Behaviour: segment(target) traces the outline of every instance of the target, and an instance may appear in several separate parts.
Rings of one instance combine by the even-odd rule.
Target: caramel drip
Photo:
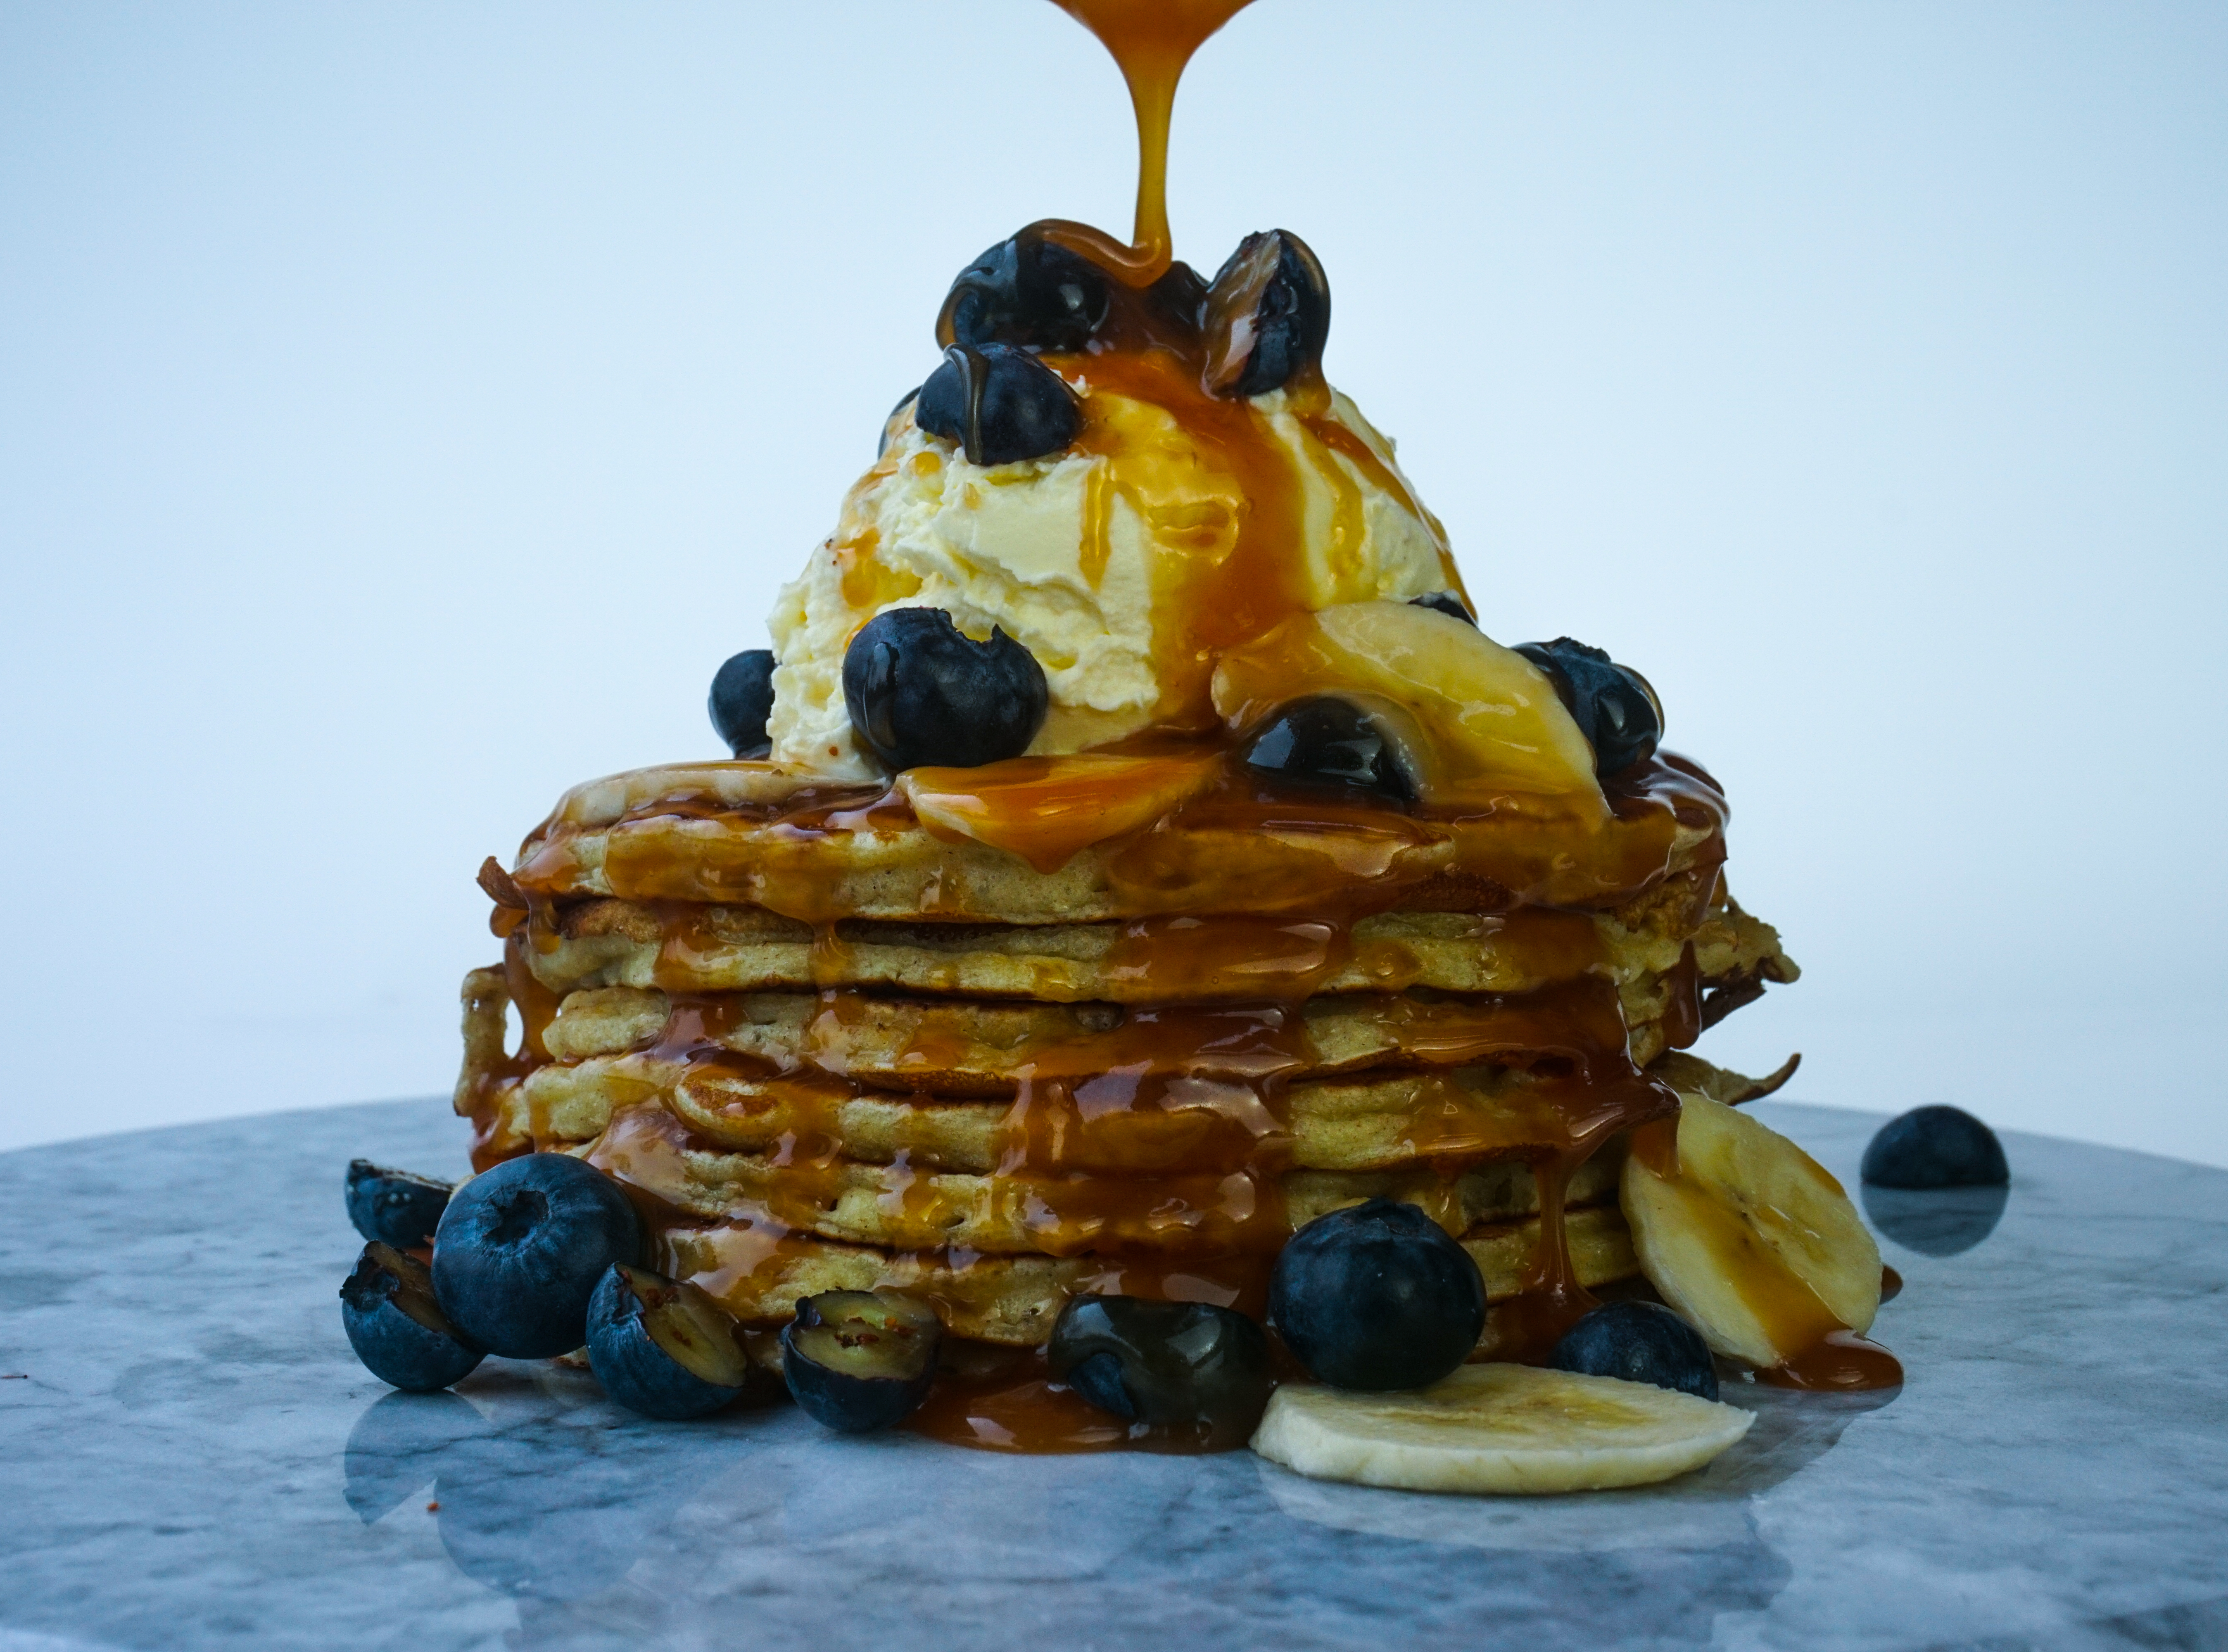
[[[1614,1136],[1626,1135],[1636,1143],[1650,1132],[1675,1126],[1678,1101],[1674,1092],[1626,1066],[1623,1073],[1585,1073],[1547,1088],[1546,1105],[1561,1128],[1560,1138],[1549,1151],[1527,1155],[1539,1191],[1540,1231],[1533,1264],[1523,1287],[1515,1297],[1493,1306],[1480,1357],[1537,1364],[1546,1360],[1565,1331],[1598,1303],[1579,1282],[1572,1265],[1565,1225],[1565,1194],[1571,1176]]]
[[[534,975],[527,959],[526,947],[532,944],[530,929],[515,930],[505,940],[503,960],[506,989],[520,1016],[522,1033],[519,1052],[520,1077],[552,1060],[545,1041],[546,1031],[555,1018],[560,999]]]
[[[942,1372],[925,1403],[905,1425],[909,1430],[946,1443],[998,1452],[1058,1455],[1109,1450],[1144,1443],[1151,1431],[1094,1407],[1052,1375],[1043,1350],[996,1348],[970,1369]]]
[[[1849,1392],[1882,1389],[1899,1386],[1905,1380],[1900,1362],[1890,1350],[1844,1328],[1828,1332],[1801,1354],[1777,1367],[1757,1373],[1757,1380],[1770,1386],[1814,1391]]]
[[[1089,392],[1073,451],[1111,458],[1122,451],[1125,434],[1095,413],[1098,398],[1111,395],[1159,407],[1176,423],[1186,445],[1180,460],[1188,466],[1233,479],[1238,496],[1234,505],[1205,496],[1188,507],[1184,519],[1153,522],[1160,565],[1154,580],[1153,630],[1156,665],[1161,675],[1161,720],[1173,726],[1192,708],[1204,705],[1217,653],[1264,633],[1286,616],[1310,605],[1302,583],[1305,527],[1301,480],[1293,460],[1266,427],[1266,416],[1248,400],[1214,396],[1200,382],[1196,343],[1184,341],[1181,355],[1166,348],[1126,349],[1111,349],[1072,361]],[[1152,519],[1152,502],[1133,495],[1130,500],[1143,518]],[[1105,465],[1118,494],[1124,466]],[[1303,394],[1328,398],[1319,386]]]
[[[909,1430],[946,1443],[997,1452],[1057,1455],[1128,1449],[1171,1452],[1234,1450],[1245,1444],[1242,1435],[1216,1439],[1205,1430],[1173,1430],[1120,1419],[1091,1405],[1053,1375],[1044,1351],[964,1343],[947,1349],[945,1366],[925,1405],[905,1425]]]
[[[1630,1138],[1630,1150],[1634,1158],[1659,1177],[1668,1181],[1681,1175],[1677,1141],[1677,1121],[1675,1117],[1635,1129]]]
[[[1439,554],[1442,573],[1450,589],[1460,590],[1461,582],[1444,525],[1423,503],[1396,467],[1386,464],[1360,436],[1327,410],[1307,407],[1298,413],[1302,425],[1327,449],[1349,462],[1377,487],[1401,502],[1429,531]],[[1339,487],[1342,496],[1353,496],[1358,509],[1358,491],[1348,483]]]
[[[1171,1001],[1207,997],[1265,998],[1294,1003],[1309,995],[1317,984],[1344,966],[1352,955],[1351,922],[1327,918],[1179,917],[1138,919],[1126,925],[1105,972],[1133,997]]]
[[[459,1097],[459,1107],[472,1124],[468,1158],[476,1172],[528,1149],[539,1124],[529,1114],[527,1138],[522,1139],[509,1124],[507,1100],[535,1070],[551,1060],[544,1036],[557,1011],[558,997],[533,975],[526,955],[532,944],[533,913],[498,901],[494,926],[504,939],[501,990],[475,994],[466,1021],[466,1072],[470,1080],[470,1092]],[[500,1008],[504,1002],[518,1015],[521,1032],[517,1049],[506,1051],[507,1034]]]
[[[1691,1047],[1704,1029],[1700,991],[1700,979],[1694,944],[1690,941],[1685,945],[1677,964],[1663,979],[1666,999],[1661,1024],[1667,1046],[1674,1050]]]
[[[1166,176],[1169,127],[1176,87],[1182,73],[1196,49],[1251,0],[1056,0],[1103,42],[1119,65],[1132,99],[1139,143],[1139,173],[1133,247],[1125,250],[1095,236],[1077,249],[1104,264],[1136,285],[1144,286],[1168,269],[1173,245],[1167,214]]]

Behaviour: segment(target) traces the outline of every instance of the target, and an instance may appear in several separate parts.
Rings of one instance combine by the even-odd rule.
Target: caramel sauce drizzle
[[[1173,240],[1167,215],[1166,178],[1169,130],[1177,83],[1194,53],[1251,0],[1055,0],[1104,43],[1121,69],[1132,99],[1139,142],[1139,175],[1132,247],[1125,248],[1083,226],[1063,226],[1079,233],[1073,249],[1117,272],[1133,285],[1145,286],[1166,272],[1173,258]]]

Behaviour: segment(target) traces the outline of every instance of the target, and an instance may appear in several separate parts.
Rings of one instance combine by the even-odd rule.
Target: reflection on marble
[[[1866,1183],[1860,1187],[1860,1201],[1866,1215],[1878,1233],[1904,1248],[1934,1257],[1955,1256],[1970,1249],[1991,1234],[2009,1203],[2010,1189],[2006,1186],[1965,1187],[1924,1190],[1890,1188]]]
[[[1879,1324],[1912,1374],[1896,1395],[1813,1397],[1737,1384],[1727,1396],[1759,1414],[1748,1438],[1704,1472],[1658,1489],[1532,1501],[1425,1497],[1307,1482],[1249,1457],[1005,1459],[902,1437],[836,1440],[784,1406],[671,1425],[629,1417],[570,1369],[490,1361],[451,1395],[391,1394],[353,1363],[334,1296],[355,1246],[340,1207],[341,1169],[353,1155],[455,1172],[462,1133],[435,1104],[397,1104],[77,1143],[0,1156],[0,1652],[202,1646],[491,1648],[1169,1645],[1835,1648],[2228,1647],[2228,1172],[2013,1136],[2014,1185],[2001,1208],[1870,1208],[1907,1287]],[[1760,1104],[1847,1181],[1874,1122],[1865,1115]]]

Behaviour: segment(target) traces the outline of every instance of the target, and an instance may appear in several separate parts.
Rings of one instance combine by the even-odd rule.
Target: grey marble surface
[[[1904,1356],[1911,1378],[1892,1398],[1801,1396],[1744,1386],[1727,1396],[1761,1413],[1749,1437],[1704,1473],[1655,1490],[1536,1501],[1425,1497],[1304,1482],[1250,1457],[1008,1459],[899,1437],[839,1442],[787,1407],[674,1426],[631,1418],[567,1370],[490,1361],[453,1396],[392,1395],[356,1366],[339,1328],[336,1290],[356,1247],[339,1199],[342,1165],[356,1153],[430,1170],[459,1170],[463,1131],[438,1103],[398,1103],[78,1143],[0,1156],[0,1652],[217,1646],[458,1648],[1225,1647],[2228,1648],[2228,1173],[2033,1137],[2007,1138],[2016,1180],[1999,1213],[1871,1203],[1887,1255],[1910,1282],[1875,1332]],[[1757,1110],[1850,1181],[1873,1117],[1769,1104]]]

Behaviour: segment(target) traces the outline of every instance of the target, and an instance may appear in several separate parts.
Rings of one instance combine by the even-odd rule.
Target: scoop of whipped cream
[[[1338,392],[1277,393],[1203,411],[1173,380],[1161,394],[1152,372],[1082,355],[1054,363],[1083,401],[1084,435],[1060,456],[989,467],[970,464],[955,443],[919,430],[906,410],[892,421],[886,450],[847,496],[837,530],[782,592],[769,623],[778,665],[769,732],[777,763],[835,777],[868,778],[880,771],[854,740],[841,684],[844,651],[858,629],[885,608],[938,606],[978,641],[1001,628],[1033,653],[1047,677],[1050,712],[1029,753],[1054,756],[1084,751],[1151,726],[1206,728],[1215,721],[1210,684],[1216,655],[1301,611],[1461,588],[1441,530],[1399,472],[1392,447]]]

